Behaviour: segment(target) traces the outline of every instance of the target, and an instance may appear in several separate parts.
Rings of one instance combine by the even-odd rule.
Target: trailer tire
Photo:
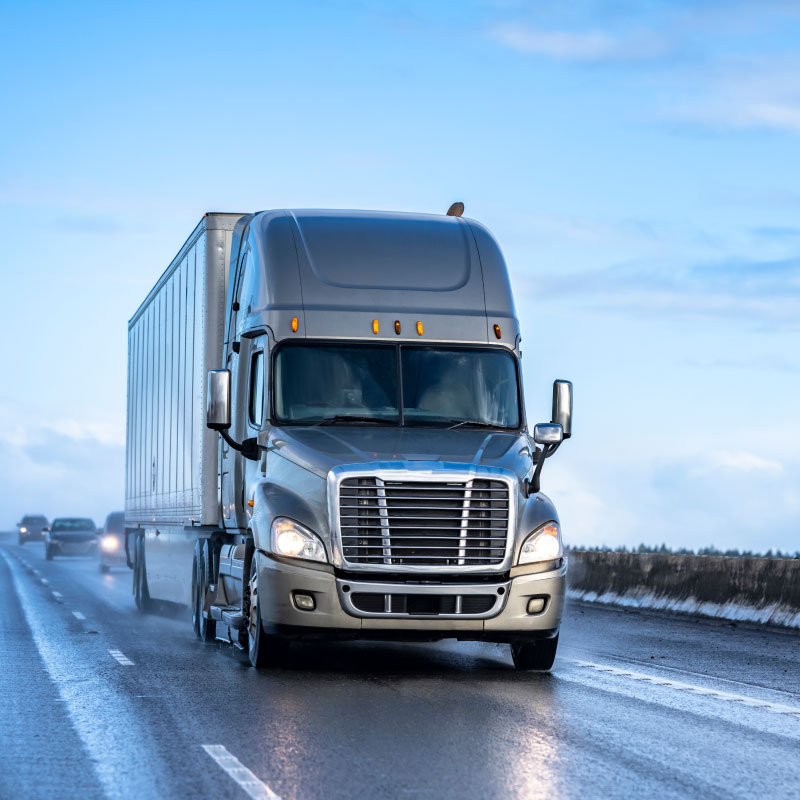
[[[153,602],[150,597],[147,582],[144,543],[143,537],[138,537],[136,541],[135,550],[134,583],[134,594],[136,607],[143,614],[149,613],[153,607]]]
[[[288,655],[289,642],[282,638],[264,633],[261,617],[258,588],[258,552],[252,558],[250,574],[250,578],[244,592],[244,600],[243,605],[247,622],[248,655],[251,665],[255,668],[284,666]]]
[[[511,643],[511,652],[514,665],[518,671],[547,671],[551,669],[554,662],[558,644],[558,634],[554,638],[542,639],[531,642]]]
[[[216,621],[203,615],[205,599],[211,580],[210,551],[199,538],[195,545],[195,551],[193,563],[192,592],[192,623],[196,636],[202,641],[214,641],[216,637]]]
[[[48,544],[46,544],[45,549],[45,557],[47,561],[53,560],[53,554],[51,546]]]
[[[106,564],[101,561],[99,563],[99,569],[100,573],[105,574],[109,573],[110,571],[110,567]]]

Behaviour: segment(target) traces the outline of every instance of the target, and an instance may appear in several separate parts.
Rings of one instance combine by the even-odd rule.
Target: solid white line
[[[116,661],[122,665],[128,666],[129,665],[134,665],[134,662],[124,655],[120,650],[114,649],[109,649],[108,653],[109,652]]]
[[[772,713],[794,716],[800,718],[800,708],[771,702],[759,699],[666,679],[662,677],[584,661],[573,661],[576,665],[599,672],[640,682],[661,686],[680,691],[708,697],[726,702],[739,704],[768,711]]]
[[[213,758],[216,762],[251,798],[281,800],[275,793],[251,771],[246,767],[222,745],[201,745],[207,754]]]
[[[165,779],[169,777],[171,768],[168,762],[151,759],[147,769],[132,769],[130,753],[147,752],[152,746],[152,732],[141,715],[141,706],[117,682],[108,680],[107,662],[98,657],[103,651],[85,642],[53,635],[52,612],[48,611],[47,603],[4,549],[0,547],[0,560],[8,565],[24,618],[45,670],[57,692],[53,699],[64,708],[86,754],[86,758],[76,759],[76,768],[87,781],[95,775],[103,798],[161,798],[164,794]]]
[[[73,611],[72,614],[79,620],[85,620],[86,618],[81,612],[77,611]]]

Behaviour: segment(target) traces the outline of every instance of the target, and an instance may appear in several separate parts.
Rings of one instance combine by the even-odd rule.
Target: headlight
[[[274,520],[272,526],[272,550],[276,555],[294,558],[316,561],[324,563],[328,561],[324,546],[319,538],[307,528],[288,518],[279,517]]]
[[[550,521],[541,526],[528,536],[522,546],[518,562],[520,565],[539,562],[555,560],[561,557],[563,553],[559,527],[556,522]]]
[[[27,528],[25,527],[21,527],[20,529],[20,533],[27,533]]]
[[[101,541],[101,545],[102,549],[108,551],[112,551],[118,549],[120,543],[117,537],[111,536],[105,536]]]

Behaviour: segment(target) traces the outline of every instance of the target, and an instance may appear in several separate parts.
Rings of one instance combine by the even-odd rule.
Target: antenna
[[[450,207],[447,212],[447,216],[461,217],[465,211],[464,203],[460,201],[455,201]]]

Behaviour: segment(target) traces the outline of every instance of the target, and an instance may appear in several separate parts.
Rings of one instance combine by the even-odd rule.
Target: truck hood
[[[498,467],[513,471],[521,480],[528,473],[531,463],[531,443],[525,433],[506,433],[469,429],[448,430],[429,428],[361,426],[341,426],[319,427],[276,427],[271,430],[268,442],[269,449],[324,478],[335,466],[380,462],[431,461]]]

